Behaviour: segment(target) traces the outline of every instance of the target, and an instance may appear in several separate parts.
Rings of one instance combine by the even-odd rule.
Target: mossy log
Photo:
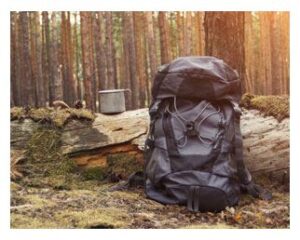
[[[129,111],[115,115],[110,115],[96,114],[94,122],[88,122],[73,120],[69,121],[61,130],[61,149],[63,153],[69,155],[79,166],[86,167],[103,167],[109,165],[109,160],[111,156],[116,156],[121,155],[120,159],[125,162],[122,166],[126,166],[126,159],[125,155],[135,160],[137,164],[142,165],[143,161],[143,146],[148,128],[149,120],[148,109],[138,109],[140,110]],[[271,116],[266,116],[257,110],[248,110],[244,109],[241,121],[241,125],[244,142],[244,157],[247,165],[251,172],[276,173],[284,174],[288,173],[289,165],[289,118],[283,118],[280,122]],[[24,149],[33,132],[44,124],[27,119],[21,121],[17,120],[11,121],[11,149]]]

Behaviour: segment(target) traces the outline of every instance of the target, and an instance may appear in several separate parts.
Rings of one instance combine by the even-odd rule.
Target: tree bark
[[[244,90],[245,67],[244,40],[244,12],[206,12],[204,21],[205,25],[205,35],[206,55],[209,55],[221,58],[228,64],[232,67],[237,70],[240,76],[242,83],[242,89]]]
[[[82,100],[82,90],[81,83],[80,78],[81,80],[80,73],[80,64],[81,56],[80,39],[80,35],[78,27],[79,26],[77,20],[78,22],[78,15],[76,11],[75,13],[73,13],[74,20],[73,31],[73,36],[74,38],[73,43],[75,44],[74,48],[75,68],[75,73],[76,85],[75,83],[76,89],[76,98],[80,100]]]
[[[43,79],[42,64],[42,40],[41,35],[40,18],[40,14],[39,12],[35,12],[35,16],[36,32],[36,39],[37,45],[36,49],[37,59],[37,79],[38,83],[37,85],[37,89],[40,94],[40,99],[38,99],[39,106],[45,106],[46,104],[46,95],[44,87]]]
[[[86,12],[80,12],[81,22],[81,36],[82,42],[81,40],[82,50],[82,64],[83,68],[84,84],[84,100],[85,98],[87,108],[89,108],[95,110],[94,105],[92,99],[92,83],[93,67],[92,69],[93,61],[92,48],[90,39],[91,19],[90,13]]]
[[[260,26],[260,78],[261,76],[260,82],[263,83],[263,87],[264,91],[263,94],[268,95],[272,94],[272,75],[271,54],[271,47],[270,26],[270,22],[271,14],[273,13],[265,12],[261,12],[260,14],[259,12]]]
[[[153,26],[153,13],[151,12],[146,12],[145,21],[146,19],[147,37],[146,39],[148,44],[148,49],[147,49],[149,57],[150,73],[148,80],[147,78],[148,86],[148,92],[149,90],[148,97],[149,99],[147,100],[150,100],[150,93],[149,89],[151,89],[152,83],[157,70],[157,59],[156,50],[157,48],[155,38],[155,34]]]
[[[290,17],[289,12],[281,12],[279,13],[280,23],[280,28],[279,26],[280,32],[280,43],[281,49],[280,47],[281,60],[282,60],[281,64],[283,69],[282,70],[282,80],[281,87],[283,91],[284,94],[289,94],[289,88],[290,90],[289,81],[290,77],[289,72],[289,68],[290,62],[289,64],[290,54],[290,37],[289,39],[290,33]]]
[[[184,31],[184,48],[185,46],[184,54],[187,56],[192,55],[192,21],[192,16],[191,12],[185,12]]]
[[[254,52],[255,37],[253,29],[253,19],[252,12],[245,12],[245,82],[245,91],[249,93],[254,93],[254,88],[253,84],[254,76],[254,70],[253,66],[255,63],[255,50]]]
[[[170,53],[171,59],[175,59],[178,55],[178,42],[177,35],[179,31],[177,27],[176,26],[176,12],[170,12],[169,15],[169,23],[170,29],[169,27],[170,41]]]
[[[194,16],[193,27],[194,25],[193,33],[194,51],[194,55],[198,55],[200,56],[204,54],[203,45],[204,38],[203,20],[204,12],[196,12],[195,11]]]
[[[169,28],[168,23],[166,17],[167,12],[159,12],[158,18],[159,24],[160,38],[161,56],[161,63],[164,64],[165,64],[171,61],[170,51],[169,32]]]
[[[43,11],[42,13],[43,29],[43,47],[42,51],[43,56],[42,61],[42,67],[44,79],[44,86],[48,91],[47,90],[48,98],[47,97],[50,107],[55,99],[55,85],[54,80],[51,69],[51,50],[50,35],[50,31],[49,16],[47,11]]]
[[[21,80],[23,93],[22,95],[23,97],[22,102],[26,107],[26,105],[35,106],[35,93],[33,81],[32,76],[31,57],[30,53],[29,24],[29,19],[28,12],[20,12],[19,20],[20,26],[20,46],[21,52],[20,56],[21,70],[22,82]]]
[[[103,25],[103,17],[101,12],[96,12],[98,13],[94,13],[96,18],[94,24],[95,39],[96,57],[97,66],[98,74],[98,85],[99,89],[103,89],[102,90],[107,88],[107,84],[106,65],[107,65],[105,56],[104,58],[105,53],[104,48],[105,41],[104,37],[105,33]]]
[[[108,87],[108,89],[114,89],[115,87],[115,78],[113,58],[115,57],[113,54],[113,47],[114,49],[113,42],[113,27],[112,12],[107,12],[105,13],[106,27],[106,51],[107,67]]]
[[[275,95],[284,94],[281,90],[281,80],[282,74],[281,61],[280,48],[281,48],[279,40],[279,34],[277,34],[278,24],[278,17],[276,12],[272,12],[270,16],[270,28],[271,54],[272,77],[271,82],[272,80],[272,94]]]
[[[20,92],[20,61],[18,57],[17,57],[19,52],[18,41],[19,34],[18,27],[19,29],[18,20],[18,14],[15,12],[11,12],[10,19],[11,23],[10,21],[11,30],[10,28],[11,38],[11,59],[10,57],[11,63],[10,65],[11,69],[10,73],[11,81],[11,106],[17,106],[21,105]]]
[[[139,83],[139,91],[140,89],[139,98],[139,106],[141,107],[145,107],[146,93],[146,82],[145,78],[146,78],[145,74],[146,70],[144,67],[145,67],[145,53],[143,37],[145,29],[143,25],[143,20],[140,12],[134,12],[133,14],[134,20],[135,40],[136,57],[137,75],[138,79],[137,80]]]
[[[59,32],[57,26],[56,14],[54,11],[51,16],[51,41],[50,50],[51,48],[50,61],[51,65],[49,66],[51,73],[51,82],[53,82],[53,100],[63,100],[63,94],[62,73],[62,67],[59,61],[59,53],[58,40]]]
[[[176,23],[177,27],[178,41],[179,56],[183,56],[185,55],[184,50],[184,38],[183,23],[184,19],[183,15],[184,13],[178,11],[176,14]]]
[[[124,81],[122,81],[123,85],[123,88],[128,89],[132,89],[131,86],[131,75],[130,70],[132,69],[128,66],[130,66],[129,48],[130,42],[129,44],[128,29],[127,31],[128,25],[128,15],[126,12],[122,12],[122,68],[122,74]],[[132,109],[132,94],[130,93],[125,94],[126,109]]]
[[[136,58],[136,50],[134,40],[135,33],[134,30],[134,24],[133,13],[129,12],[127,13],[126,14],[126,20],[127,24],[126,31],[126,41],[128,42],[129,52],[129,60],[130,78],[130,82],[132,97],[132,108],[135,109],[139,107],[139,83],[136,77],[137,73]]]
[[[62,25],[61,23],[61,28],[62,50],[62,60],[63,74],[64,100],[67,104],[72,105],[75,100],[75,86],[73,74],[73,46],[71,34],[70,12],[62,12],[61,15]]]

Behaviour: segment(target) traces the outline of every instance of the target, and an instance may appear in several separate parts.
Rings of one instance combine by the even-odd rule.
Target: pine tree
[[[205,54],[221,58],[228,64],[238,71],[239,74],[242,81],[242,88],[244,92],[245,85],[244,87],[245,76],[245,65],[244,32],[244,12],[206,12],[204,21],[205,27]]]

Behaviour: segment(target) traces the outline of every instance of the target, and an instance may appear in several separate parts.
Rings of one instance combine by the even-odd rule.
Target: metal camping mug
[[[100,112],[106,114],[112,114],[121,113],[125,111],[126,111],[125,100],[125,91],[130,91],[130,89],[113,89],[109,90],[104,90],[98,91],[100,96]]]

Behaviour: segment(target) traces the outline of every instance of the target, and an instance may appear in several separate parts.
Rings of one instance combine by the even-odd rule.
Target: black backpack
[[[147,196],[152,199],[164,204],[185,204],[191,211],[206,211],[217,212],[222,210],[227,206],[232,206],[238,203],[241,191],[245,191],[256,197],[271,199],[271,194],[252,182],[251,176],[243,161],[243,147],[240,129],[240,119],[241,111],[238,105],[241,97],[241,86],[238,74],[223,61],[214,57],[181,57],[161,67],[155,77],[152,92],[153,99],[149,111],[151,121],[148,135],[145,145],[145,191]]]

